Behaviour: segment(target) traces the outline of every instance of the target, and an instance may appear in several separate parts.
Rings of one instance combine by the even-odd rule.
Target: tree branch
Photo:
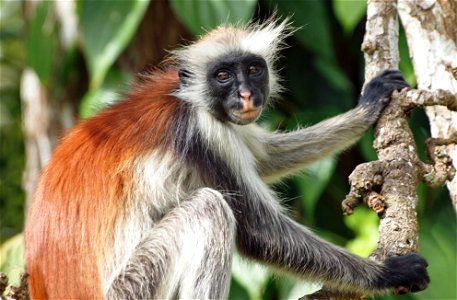
[[[438,105],[447,107],[448,110],[453,111],[457,111],[457,94],[447,90],[438,89],[433,91],[412,89],[407,91],[405,95],[403,95],[405,101],[402,105],[406,109],[410,108],[411,109],[418,107],[432,106],[436,106]]]
[[[368,204],[380,217],[379,231],[380,235],[377,248],[371,256],[374,260],[383,261],[390,256],[404,254],[418,251],[418,226],[416,208],[418,200],[416,188],[421,180],[430,186],[438,186],[453,178],[455,173],[450,156],[443,151],[441,146],[455,143],[457,135],[450,135],[445,139],[433,139],[429,141],[428,152],[430,163],[426,164],[420,161],[413,135],[408,125],[407,117],[411,110],[417,107],[427,107],[439,105],[451,111],[457,111],[457,93],[446,89],[432,91],[406,89],[400,92],[394,92],[390,103],[381,115],[375,127],[375,139],[373,145],[380,160],[359,165],[349,177],[351,187],[348,195],[342,204],[344,214],[349,215],[358,203],[362,201]],[[362,48],[366,62],[365,83],[384,69],[398,68],[399,57],[398,48],[398,24],[395,0],[375,1],[368,1],[366,32]],[[311,295],[306,299],[360,299],[361,295],[341,293],[323,288],[323,290]],[[409,290],[402,287],[395,290],[397,294],[409,293]],[[403,6],[416,6],[412,2],[400,0]],[[448,66],[447,70],[455,70],[455,65]]]
[[[457,132],[457,114],[456,110],[457,80],[457,25],[457,2],[441,0],[433,1],[416,1],[398,0],[398,12],[404,28],[416,76],[419,89],[439,93],[439,89],[444,90],[449,96],[448,100],[454,104],[441,103],[437,101],[436,105],[424,108],[430,121],[432,138],[451,139]],[[457,142],[437,147],[436,151],[451,158],[454,169],[457,168]],[[457,213],[457,175],[446,183]]]

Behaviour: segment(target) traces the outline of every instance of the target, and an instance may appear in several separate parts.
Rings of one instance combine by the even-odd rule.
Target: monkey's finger
[[[384,76],[383,77],[387,79],[396,80],[404,80],[404,78],[401,72],[399,71],[394,71],[389,73]]]
[[[384,79],[389,78],[403,78],[403,77],[402,73],[398,70],[394,69],[387,69],[389,70],[385,70],[376,76],[376,77],[380,77]]]
[[[403,295],[408,293],[412,290],[409,287],[405,286],[399,286],[394,289],[394,294],[397,295]]]
[[[400,90],[404,88],[410,87],[408,83],[406,81],[402,80],[394,80],[396,81],[391,81],[386,85],[393,90]]]
[[[427,288],[428,284],[429,283],[424,282],[423,283],[412,285],[411,289],[410,289],[412,293],[417,292],[418,292],[423,290]]]

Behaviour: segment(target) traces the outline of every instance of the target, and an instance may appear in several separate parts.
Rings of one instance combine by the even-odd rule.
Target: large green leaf
[[[281,1],[269,0],[270,4],[273,9],[277,9],[280,15],[286,16],[290,16],[294,26],[299,28],[294,34],[297,40],[311,51],[317,56],[314,62],[315,66],[322,75],[337,88],[341,90],[349,90],[351,86],[345,75],[341,70],[338,64],[334,53],[330,28],[330,24],[329,15],[325,7],[325,1]]]
[[[29,65],[33,68],[39,77],[41,82],[46,85],[49,83],[57,48],[58,42],[56,26],[56,19],[51,7],[53,4],[49,1],[41,1],[32,16],[26,32],[26,54]]]
[[[283,16],[290,16],[294,26],[299,28],[294,35],[300,42],[314,52],[329,58],[333,57],[331,37],[329,17],[325,9],[325,1],[280,1],[270,0],[270,5],[275,9]]]
[[[319,72],[336,88],[341,91],[350,91],[352,88],[352,86],[346,75],[343,73],[336,60],[334,59],[321,56],[314,60],[314,65]]]
[[[353,214],[344,218],[345,224],[356,233],[356,237],[348,242],[346,246],[351,252],[364,257],[368,256],[373,252],[376,247],[379,235],[378,230],[379,219],[377,215],[370,209],[365,206],[361,206],[355,209]]]
[[[307,168],[304,174],[294,179],[301,194],[303,199],[303,205],[305,208],[306,219],[311,223],[315,222],[314,221],[315,211],[314,211],[318,201],[321,195],[329,181],[334,171],[336,163],[332,156],[324,159],[317,161]]]
[[[180,19],[192,33],[199,35],[223,23],[245,24],[251,19],[258,0],[239,0],[235,1],[227,0],[188,1],[184,0],[170,0],[172,7],[174,11]]]
[[[126,87],[124,83],[132,81],[131,80],[130,74],[121,71],[115,68],[111,68],[106,75],[105,79],[101,85],[95,89],[90,90],[86,92],[82,99],[79,111],[79,115],[83,118],[88,118],[92,116],[102,109],[120,100],[121,100],[121,94]]]
[[[416,85],[417,81],[414,71],[411,58],[409,54],[409,50],[406,37],[404,31],[402,27],[400,27],[398,47],[399,49],[400,58],[399,67],[406,81],[413,87]]]
[[[333,10],[337,18],[342,26],[345,33],[348,34],[352,33],[354,29],[361,20],[366,13],[367,4],[367,0],[333,0]]]
[[[456,233],[457,229],[456,215],[450,201],[443,199],[439,199],[447,202],[439,212],[433,215],[429,208],[427,214],[420,227],[420,233],[419,246],[420,254],[428,260],[429,264],[428,270],[431,280],[429,288],[419,294],[422,299],[457,299],[457,290],[456,286],[457,280],[457,237]]]
[[[4,243],[0,248],[0,272],[3,272],[7,274],[9,278],[9,283],[15,285],[19,285],[19,277],[21,272],[22,274],[25,270],[24,265],[24,238],[22,233],[12,237]]]
[[[79,9],[79,20],[81,28],[83,46],[90,75],[90,88],[93,90],[99,87],[103,81],[110,67],[128,44],[132,37],[147,8],[149,0],[116,1],[98,0],[96,1],[81,1]]]

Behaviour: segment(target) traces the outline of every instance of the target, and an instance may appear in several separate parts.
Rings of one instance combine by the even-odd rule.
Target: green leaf
[[[301,194],[303,199],[303,205],[305,208],[306,219],[312,223],[314,222],[314,211],[318,201],[321,195],[328,183],[334,171],[336,164],[335,160],[331,157],[330,157],[317,161],[307,168],[304,174],[294,179]]]
[[[90,87],[93,91],[100,86],[109,69],[128,44],[131,39],[147,8],[149,1],[142,0],[122,1],[100,1],[81,1],[79,9],[79,20],[81,27],[83,47],[85,54],[90,75]]]
[[[119,101],[121,97],[120,94],[124,88],[123,84],[130,81],[129,74],[120,71],[112,67],[107,74],[106,77],[101,86],[96,89],[89,90],[84,96],[81,102],[80,107],[79,115],[83,118],[88,118],[94,115],[99,111],[109,105]]]
[[[58,40],[56,27],[57,25],[55,16],[50,6],[53,5],[51,1],[41,1],[39,4],[30,20],[26,33],[26,54],[29,65],[33,68],[44,85],[48,85],[53,67],[54,60],[58,44]]]
[[[334,57],[332,47],[329,18],[325,8],[325,1],[280,1],[270,0],[269,2],[271,7],[278,10],[280,16],[290,16],[294,27],[299,28],[294,35],[301,43],[315,53],[330,58]]]
[[[406,37],[403,28],[401,28],[399,34],[399,52],[400,58],[399,67],[406,81],[413,87],[416,85],[417,81],[414,71],[414,70],[411,58],[409,54],[409,50]]]
[[[239,24],[245,24],[250,21],[254,12],[256,6],[257,0],[239,0],[235,1],[227,0],[188,1],[188,0],[170,0],[172,8],[179,18],[191,32],[197,35],[200,35],[217,26],[224,23]]]
[[[238,253],[234,253],[232,265],[232,275],[234,280],[242,287],[247,291],[251,299],[262,299],[262,294],[266,287],[270,276],[270,272],[263,266],[254,262],[249,262],[244,260],[240,257]]]
[[[364,206],[361,206],[356,209],[352,215],[344,218],[345,224],[356,233],[356,237],[350,241],[346,245],[347,249],[356,254],[360,256],[367,257],[373,252],[376,247],[379,235],[378,229],[379,219],[377,215],[370,209]]]
[[[9,283],[17,286],[19,283],[19,274],[25,271],[24,252],[24,238],[22,233],[14,236],[8,240],[1,246],[0,251],[0,272],[4,272],[9,278]]]
[[[318,71],[337,88],[345,91],[350,90],[351,86],[345,75],[339,66],[334,52],[330,27],[329,16],[325,7],[325,1],[278,1],[270,0],[270,6],[277,9],[280,15],[286,16],[290,16],[294,27],[299,28],[294,34],[297,40],[315,54],[317,57],[314,62],[314,64]]]
[[[117,96],[115,92],[108,89],[100,88],[98,89],[89,91],[83,96],[79,110],[79,114],[82,119],[87,119],[94,115],[110,103],[114,102]]]
[[[349,91],[352,89],[352,85],[337,63],[336,60],[327,58],[321,56],[314,60],[314,65],[319,72],[336,88],[341,91]]]
[[[244,288],[235,280],[232,277],[228,299],[232,300],[246,299],[250,299],[250,297],[248,293],[245,288]]]
[[[333,10],[336,17],[339,21],[342,26],[345,33],[348,34],[352,33],[355,28],[364,16],[366,13],[367,4],[366,0],[333,0]]]
[[[316,292],[322,288],[323,284],[322,283],[314,282],[306,280],[302,280],[290,279],[290,285],[288,289],[287,288],[287,292],[286,296],[280,298],[285,299],[299,299],[306,295],[309,295]]]
[[[373,147],[373,141],[374,139],[373,134],[373,130],[371,127],[363,136],[360,140],[358,144],[358,146],[362,153],[365,161],[373,161],[378,159],[377,154],[374,148]]]
[[[420,228],[420,233],[419,246],[420,254],[428,260],[429,264],[428,270],[431,280],[429,288],[420,293],[422,299],[457,299],[457,288],[456,290],[457,274],[456,270],[457,264],[457,226],[455,213],[450,201],[446,201],[446,204],[437,212],[429,207],[426,213],[426,217],[422,221]]]

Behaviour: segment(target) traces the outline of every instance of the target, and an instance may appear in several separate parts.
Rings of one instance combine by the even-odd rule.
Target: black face
[[[268,95],[269,84],[268,70],[265,60],[259,56],[251,54],[239,54],[241,55],[228,57],[220,59],[209,67],[207,75],[211,105],[214,113],[219,119],[243,125],[253,122],[259,117]]]

